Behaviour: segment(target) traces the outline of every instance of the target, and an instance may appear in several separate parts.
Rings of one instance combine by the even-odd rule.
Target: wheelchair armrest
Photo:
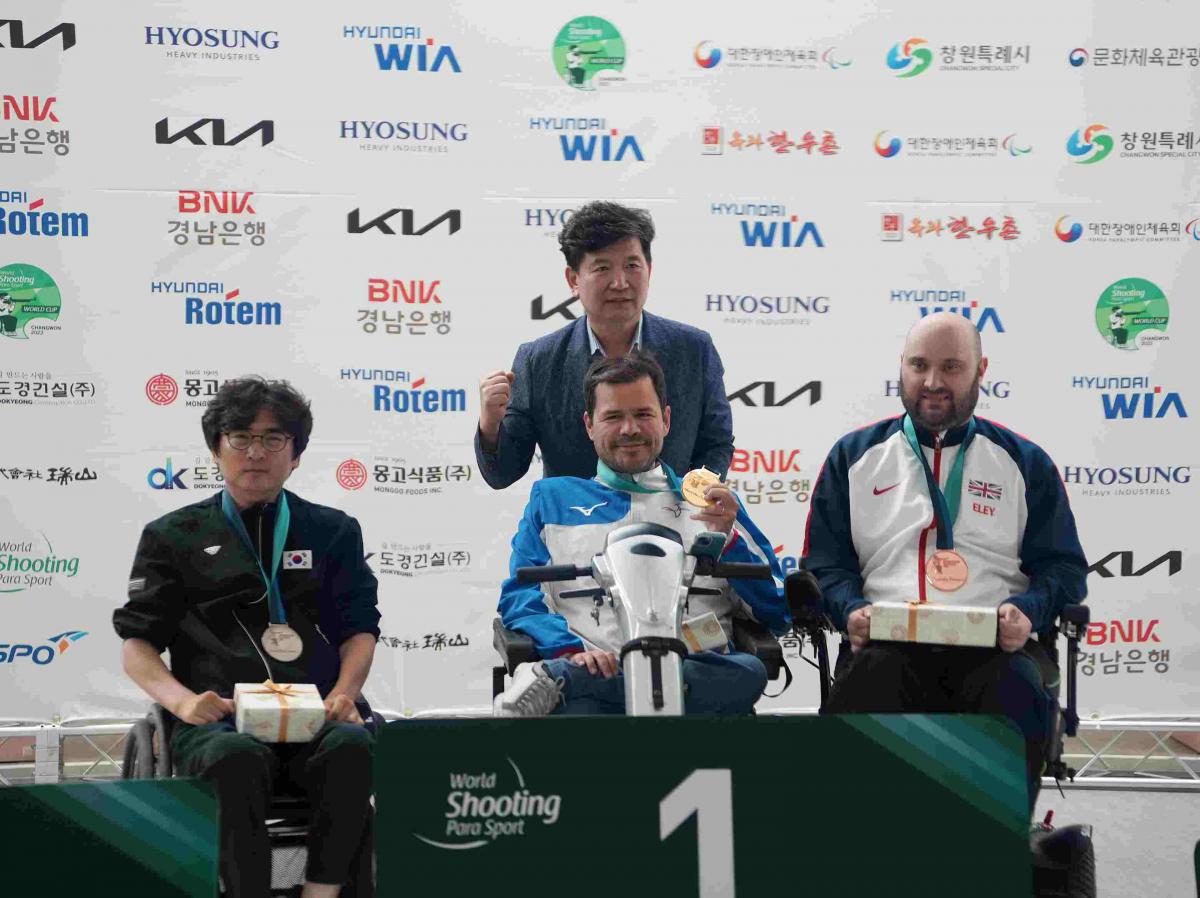
[[[493,622],[493,646],[501,657],[507,673],[511,676],[519,664],[534,660],[539,657],[532,638],[525,634],[510,630],[504,627],[500,619],[496,618]]]
[[[817,579],[811,572],[801,570],[789,574],[785,580],[785,595],[794,626],[803,629],[831,629],[829,622],[824,610],[821,592]]]
[[[1060,616],[1058,624],[1059,631],[1069,638],[1075,638],[1084,630],[1090,622],[1090,607],[1083,604],[1071,604],[1064,607]]]
[[[126,737],[122,767],[122,779],[152,779],[155,775],[155,761],[153,748],[154,736],[153,727],[149,720],[143,718],[134,723]]]
[[[733,642],[737,651],[753,655],[763,663],[767,670],[768,679],[773,680],[777,678],[781,669],[783,660],[783,650],[778,640],[762,623],[746,618],[733,618]]]
[[[159,748],[154,763],[154,775],[158,778],[171,778],[173,774],[173,761],[170,750],[170,732],[167,713],[160,704],[154,703],[146,718],[151,724]]]
[[[1090,608],[1082,604],[1071,604],[1063,607],[1058,623],[1058,631],[1067,637],[1066,674],[1067,693],[1066,698],[1066,706],[1063,712],[1065,735],[1076,736],[1079,720],[1077,708],[1077,675],[1078,649],[1080,637],[1084,634],[1090,621]]]

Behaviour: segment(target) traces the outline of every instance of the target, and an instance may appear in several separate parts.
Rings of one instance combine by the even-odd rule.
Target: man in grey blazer
[[[673,423],[661,450],[661,459],[680,473],[703,466],[722,475],[728,470],[733,448],[732,417],[723,382],[724,367],[709,335],[697,328],[644,312],[652,267],[650,251],[655,229],[648,213],[609,202],[592,202],[580,208],[566,223],[558,239],[567,263],[566,280],[587,314],[552,333],[519,347],[511,371],[497,370],[480,379],[480,418],[475,439],[476,461],[486,482],[501,490],[526,475],[536,446],[540,446],[544,475],[592,478],[598,457],[584,427],[581,382],[595,356],[625,355],[636,345],[653,354],[665,372]]]

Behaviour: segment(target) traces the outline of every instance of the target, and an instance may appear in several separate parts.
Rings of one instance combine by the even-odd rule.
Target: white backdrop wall
[[[510,364],[518,344],[563,325],[572,313],[554,236],[565,214],[590,198],[614,198],[651,210],[659,231],[648,309],[710,330],[725,363],[732,402],[738,451],[730,476],[788,567],[801,552],[809,489],[830,446],[846,430],[898,411],[897,358],[904,332],[925,309],[949,306],[978,322],[990,364],[980,411],[1039,441],[1063,470],[1089,560],[1092,616],[1082,682],[1082,711],[1098,716],[1200,713],[1200,618],[1193,519],[1200,383],[1196,360],[1199,8],[1188,4],[1009,3],[591,4],[571,37],[613,68],[586,72],[582,90],[555,69],[555,38],[573,21],[560,4],[199,2],[115,3],[14,0],[1,27],[0,288],[13,302],[0,336],[0,717],[28,720],[138,714],[147,702],[122,674],[109,615],[120,604],[141,526],[220,487],[198,425],[205,401],[221,380],[251,372],[289,379],[312,399],[317,428],[290,488],[358,517],[379,582],[383,633],[368,691],[377,706],[403,712],[488,704],[491,624],[510,539],[534,476],[500,493],[483,484],[471,451],[480,374]],[[439,412],[377,411],[375,386],[410,389],[439,389]],[[1114,347],[1096,307],[1115,285],[1132,321],[1129,348]],[[812,708],[816,679],[800,671],[796,686],[766,707]],[[214,312],[261,323],[188,323],[189,307]],[[563,158],[576,137],[595,144],[593,161]],[[745,245],[756,227],[775,234],[773,247]],[[211,125],[186,130],[204,117],[224,121],[224,147]],[[211,190],[222,209],[199,209]]]

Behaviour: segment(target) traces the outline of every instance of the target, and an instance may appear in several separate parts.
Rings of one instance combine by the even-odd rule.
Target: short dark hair
[[[201,425],[206,443],[212,452],[216,455],[222,433],[248,428],[263,409],[269,410],[275,417],[284,431],[292,436],[292,458],[298,458],[307,446],[313,425],[313,420],[309,401],[285,380],[269,380],[257,375],[228,380],[222,385],[202,417]]]
[[[594,201],[579,208],[567,220],[558,238],[561,250],[569,267],[577,271],[586,253],[599,251],[628,238],[638,237],[647,263],[651,262],[651,243],[656,235],[653,222],[648,212],[607,201]]]
[[[654,388],[661,410],[666,408],[665,376],[661,367],[651,352],[635,347],[626,356],[602,357],[591,364],[584,378],[585,406],[589,418],[594,414],[596,389],[601,384],[623,384],[634,383],[644,378],[649,378]]]

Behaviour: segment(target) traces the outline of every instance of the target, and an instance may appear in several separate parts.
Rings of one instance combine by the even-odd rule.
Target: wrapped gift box
[[[893,602],[876,602],[871,605],[870,638],[874,641],[894,641],[946,645],[991,647],[996,645],[998,625],[997,609],[929,603]]]
[[[728,637],[725,633],[716,615],[712,612],[707,612],[699,617],[683,621],[681,625],[681,636],[691,652],[700,652],[705,650],[722,651],[728,643]]]
[[[311,684],[278,684],[268,681],[264,683],[240,683],[235,685],[236,728],[238,732],[247,733],[264,742],[273,743],[309,742],[326,721],[325,706],[316,686]]]

